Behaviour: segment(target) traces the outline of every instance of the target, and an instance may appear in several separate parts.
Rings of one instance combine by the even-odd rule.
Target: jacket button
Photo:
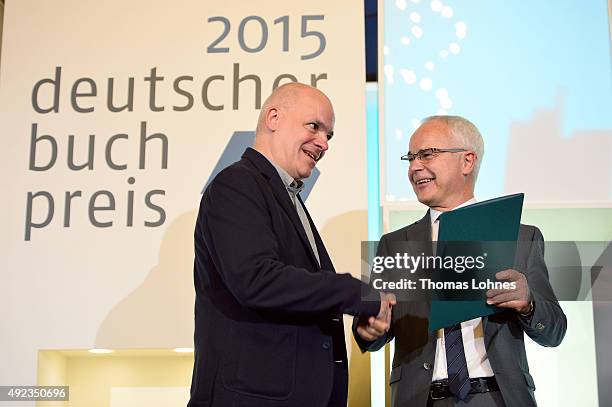
[[[545,327],[545,325],[540,322],[538,322],[535,327],[537,329],[535,330],[542,331]]]
[[[426,361],[423,365],[423,368],[426,370],[430,370],[432,367],[431,363],[427,362]]]
[[[329,342],[325,342],[322,344],[322,348],[326,350],[330,349],[330,345],[331,346]]]

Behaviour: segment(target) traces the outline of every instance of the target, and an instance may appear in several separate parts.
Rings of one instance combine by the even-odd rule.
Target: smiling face
[[[315,165],[323,156],[328,149],[328,141],[333,136],[334,114],[332,106],[328,98],[321,92],[313,88],[296,85],[289,95],[283,98],[277,103],[271,103],[268,110],[264,112],[267,132],[259,143],[262,148],[256,148],[284,170],[295,179],[303,179],[310,176]]]
[[[415,158],[410,164],[408,172],[409,179],[419,201],[431,208],[442,211],[451,210],[473,197],[474,183],[472,175],[474,167],[474,153],[469,151],[454,153],[440,153],[429,160],[423,161]],[[447,149],[452,148],[468,148],[459,143],[452,134],[447,124],[440,120],[434,120],[423,123],[410,138],[409,151],[415,153],[422,149],[433,148]]]

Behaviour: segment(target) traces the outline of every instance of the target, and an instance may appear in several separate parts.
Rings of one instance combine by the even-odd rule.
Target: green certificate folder
[[[499,271],[513,267],[523,202],[524,193],[502,197],[480,202],[451,211],[443,213],[439,219],[439,228],[437,248],[437,255],[444,255],[448,251],[456,250],[452,254],[457,255],[458,242],[469,242],[471,248],[476,244],[488,248],[487,268],[484,272],[490,279],[495,280],[494,274]],[[455,292],[446,292],[439,296],[442,300],[432,301],[429,322],[429,330],[433,331],[442,328],[451,326],[461,322],[503,311],[503,309],[488,305],[485,300],[471,301],[461,300],[461,293]]]

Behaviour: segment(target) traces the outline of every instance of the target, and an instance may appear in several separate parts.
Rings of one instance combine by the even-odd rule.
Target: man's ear
[[[274,131],[278,129],[280,116],[279,118],[280,113],[277,107],[272,107],[270,108],[269,108],[265,115],[265,120],[266,126],[269,130]]]
[[[475,169],[476,161],[478,157],[477,157],[476,153],[472,151],[467,151],[469,152],[464,153],[463,163],[463,175],[468,175],[472,174]]]

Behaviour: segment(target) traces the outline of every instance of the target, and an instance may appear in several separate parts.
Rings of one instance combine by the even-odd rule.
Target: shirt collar
[[[433,226],[434,223],[443,212],[430,208],[430,221]],[[457,209],[477,202],[476,198],[472,198],[464,202],[451,210]]]
[[[293,179],[290,174],[267,157],[265,158],[274,166],[285,186],[288,191],[294,194],[298,194],[304,188],[304,184],[301,180],[297,180]]]

